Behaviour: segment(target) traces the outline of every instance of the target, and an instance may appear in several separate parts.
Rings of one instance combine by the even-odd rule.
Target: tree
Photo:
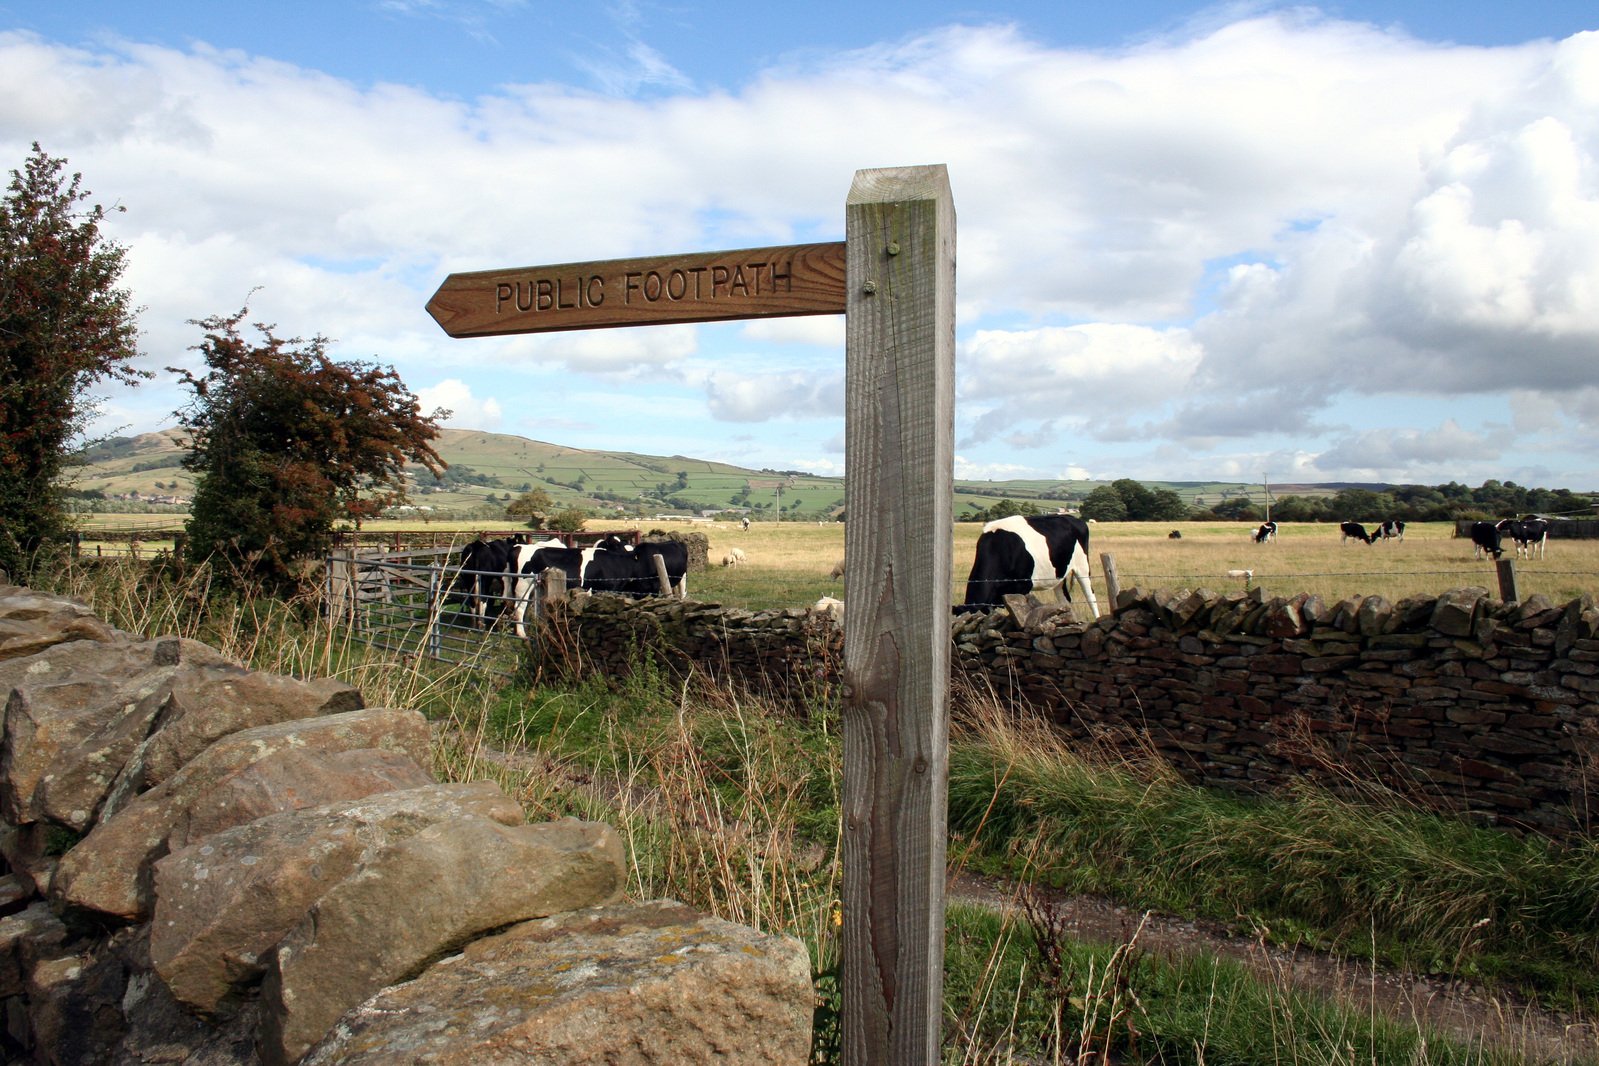
[[[524,492],[506,506],[505,513],[507,518],[525,518],[530,528],[541,528],[546,516],[553,506],[553,502],[547,492],[542,489],[532,489]]]
[[[101,205],[81,206],[90,196],[78,174],[64,175],[65,160],[47,156],[36,141],[21,171],[14,171],[0,210],[0,567],[15,576],[26,574],[40,545],[63,534],[69,524],[59,483],[69,442],[83,433],[94,405],[88,389],[104,379],[130,384],[150,375],[129,365],[137,355],[136,314],[127,291],[117,287],[126,265],[125,249],[102,236],[99,227],[107,212]]]
[[[1154,500],[1151,491],[1141,483],[1133,479],[1124,478],[1113,481],[1110,486],[1121,498],[1125,507],[1127,520],[1136,521],[1150,520],[1153,516]]]
[[[208,368],[203,376],[171,367],[195,395],[177,415],[191,442],[184,466],[198,476],[188,529],[190,557],[220,561],[222,577],[279,589],[295,585],[295,561],[320,553],[336,521],[360,522],[406,500],[403,470],[408,459],[437,476],[446,466],[432,447],[444,410],[423,417],[418,402],[392,369],[362,362],[338,363],[327,357],[325,337],[279,339],[268,325],[255,325],[261,341],[251,345],[238,331],[248,309],[229,317],[213,317],[193,323],[206,331],[204,342],[195,346]]]
[[[568,507],[556,513],[548,518],[548,528],[553,531],[566,532],[574,532],[581,531],[588,516],[587,511],[574,507]]]
[[[1188,516],[1189,509],[1178,493],[1170,489],[1162,488],[1151,491],[1149,519],[1156,521],[1181,520]]]
[[[1083,518],[1098,521],[1120,521],[1127,518],[1127,507],[1120,493],[1113,486],[1103,485],[1095,488],[1086,496],[1080,509]]]

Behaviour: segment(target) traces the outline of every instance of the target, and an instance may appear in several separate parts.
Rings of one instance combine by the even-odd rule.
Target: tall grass
[[[954,1063],[1497,1063],[1523,1055],[1387,1022],[1371,1004],[1345,1005],[1301,993],[1286,977],[1204,957],[1161,957],[1142,948],[1135,926],[1119,944],[1080,944],[1053,912],[1045,887],[1110,894],[1133,908],[1219,918],[1269,939],[1306,943],[1511,985],[1592,1013],[1599,869],[1592,843],[1563,849],[1433,818],[1387,803],[1353,804],[1308,791],[1278,800],[1244,801],[1184,786],[1156,764],[1088,758],[1071,751],[1044,725],[980,702],[952,734],[950,775],[951,860],[1007,876],[1019,885],[1017,907],[949,907],[945,970],[945,1060]],[[837,1061],[840,897],[838,798],[841,757],[835,707],[815,706],[805,718],[746,694],[666,677],[643,654],[629,676],[558,686],[503,682],[482,670],[369,653],[307,603],[238,600],[215,594],[199,572],[161,578],[138,567],[61,569],[61,589],[87,598],[110,623],[137,634],[173,633],[201,639],[260,669],[339,676],[361,687],[369,703],[418,707],[435,721],[435,770],[446,779],[493,778],[522,803],[533,820],[572,814],[613,823],[627,844],[630,896],[672,898],[756,928],[800,937],[810,951],[817,991],[815,1063]]]
[[[1187,785],[1157,762],[1083,756],[1040,722],[979,700],[951,749],[949,824],[960,856],[983,868],[1073,891],[1099,893],[1146,907],[1265,930],[1276,943],[1306,944],[1424,972],[1447,973],[1504,985],[1564,1007],[1599,1004],[1599,844],[1589,839],[1559,845],[1538,837],[1520,837],[1422,813],[1397,796],[1376,794],[1358,803],[1309,787],[1272,799],[1252,799]]]

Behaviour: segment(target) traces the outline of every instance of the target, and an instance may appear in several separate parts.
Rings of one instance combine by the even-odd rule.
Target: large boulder
[[[608,824],[570,820],[512,827],[481,818],[463,818],[431,826],[380,852],[358,872],[326,891],[277,949],[262,985],[264,1016],[261,1044],[263,1059],[274,1066],[296,1062],[344,1012],[390,984],[413,976],[431,962],[485,932],[532,918],[609,902],[619,896],[627,874],[620,838]]]
[[[362,709],[364,702],[357,688],[328,677],[305,682],[288,675],[251,671],[231,663],[222,662],[177,672],[173,677],[155,729],[127,758],[106,805],[105,817],[110,817],[135,796],[164,781],[216,740],[243,729]]]
[[[238,986],[261,975],[264,957],[304,916],[317,899],[384,850],[434,824],[466,818],[485,819],[505,825],[521,825],[523,810],[493,783],[427,784],[273,815],[219,832],[159,860],[155,867],[155,901],[150,943],[151,962],[176,998],[205,1013],[215,1012]]]
[[[259,812],[247,807],[230,818],[220,807],[229,779],[251,765],[290,749],[322,753],[368,748],[399,752],[422,766],[430,759],[428,723],[417,711],[382,708],[368,709],[241,730],[216,742],[163,783],[133,799],[118,815],[100,824],[63,857],[52,882],[51,895],[57,902],[131,920],[148,918],[152,902],[151,866],[169,850],[169,839],[176,833],[184,844],[196,842],[191,827],[197,818],[213,831],[251,819]]]
[[[81,640],[109,643],[127,639],[126,635],[99,619],[87,605],[78,600],[9,585],[0,585],[0,661],[31,655],[59,643]]]
[[[172,678],[182,664],[213,664],[227,662],[217,652],[197,641],[171,638],[141,642],[72,641],[0,664],[0,692],[5,693],[4,744],[0,756],[0,814],[14,824],[50,819],[78,832],[89,827],[122,763],[150,730]],[[39,793],[47,784],[50,795],[47,805]]]
[[[435,964],[416,979],[381,991],[345,1016],[303,1062],[308,1066],[363,1066],[407,1062],[454,1066],[513,1061],[565,1066],[600,1062],[673,1065],[691,1063],[761,1066],[806,1063],[810,1050],[813,997],[808,954],[802,943],[705,916],[671,900],[563,914],[519,925],[468,945],[463,953]]]

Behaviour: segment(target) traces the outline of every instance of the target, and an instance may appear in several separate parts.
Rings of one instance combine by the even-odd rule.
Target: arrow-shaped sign
[[[841,313],[845,312],[846,243],[825,243],[449,274],[427,305],[428,312],[451,337],[485,336],[605,327]]]

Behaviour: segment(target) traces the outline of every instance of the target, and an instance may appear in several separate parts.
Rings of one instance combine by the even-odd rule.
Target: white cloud
[[[840,417],[845,410],[842,373],[820,376],[804,371],[786,371],[761,374],[747,374],[716,369],[704,381],[709,411],[717,419],[736,422],[758,422],[781,418]]]
[[[960,351],[958,398],[978,413],[962,443],[975,444],[1002,434],[1016,447],[1034,447],[1052,442],[1055,430],[1018,424],[1037,419],[1052,427],[1055,419],[1064,419],[1079,427],[1094,425],[1096,412],[1117,412],[1117,422],[1133,412],[1157,408],[1182,396],[1201,360],[1201,350],[1185,329],[1161,330],[1129,325],[1092,324],[1013,331],[987,330],[977,331]]]
[[[476,398],[466,383],[456,379],[445,379],[432,386],[415,389],[423,413],[430,413],[439,408],[447,409],[451,414],[443,425],[462,428],[497,430],[501,424],[502,412],[500,403],[493,397]]]
[[[702,384],[711,417],[751,424],[842,414],[838,370],[748,368],[768,345],[843,349],[841,318],[776,320],[742,325],[731,371],[686,326],[460,342],[446,340],[421,309],[447,271],[840,238],[850,177],[858,167],[947,162],[959,217],[959,444],[976,468],[998,470],[1046,453],[1042,466],[1159,477],[1162,446],[1200,462],[1254,464],[1293,434],[1327,480],[1376,468],[1360,432],[1327,426],[1329,405],[1350,397],[1512,396],[1517,426],[1536,424],[1576,472],[1595,468],[1563,425],[1599,426],[1592,367],[1599,336],[1599,33],[1496,49],[1444,46],[1304,12],[1193,23],[1184,33],[1109,52],[1047,47],[1015,27],[952,27],[866,49],[790,62],[733,91],[698,91],[642,38],[625,4],[608,10],[633,49],[615,57],[619,92],[649,86],[637,100],[550,84],[516,86],[468,102],[390,84],[366,88],[274,60],[200,45],[182,51],[127,42],[72,49],[20,33],[0,33],[0,157],[20,161],[34,137],[82,171],[100,199],[128,206],[106,228],[126,245],[150,365],[177,363],[198,335],[184,320],[251,306],[284,334],[327,334],[341,357],[394,361],[409,376],[449,373],[475,395],[489,396],[484,373],[566,371],[678,388]],[[1449,469],[1424,444],[1449,437],[1442,426],[1387,444],[1383,462],[1400,478]],[[170,385],[115,402],[118,410],[172,410]],[[1467,424],[1459,443],[1492,453],[1496,434]],[[1273,438],[1252,453],[1211,453],[1222,440]],[[521,418],[571,417],[535,395]],[[648,419],[631,420],[630,446],[649,451]],[[416,12],[469,16],[471,5]],[[815,454],[821,441],[782,447]]]

